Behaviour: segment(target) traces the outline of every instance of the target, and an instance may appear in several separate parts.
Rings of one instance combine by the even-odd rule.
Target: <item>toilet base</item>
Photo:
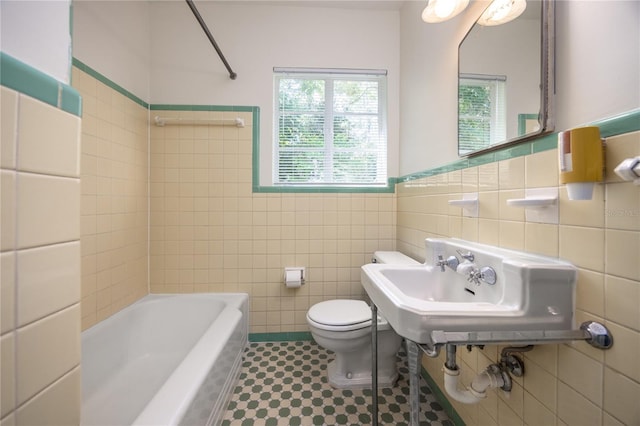
[[[336,360],[332,360],[327,366],[328,380],[330,385],[335,388],[342,389],[354,389],[371,388],[372,384],[372,380],[371,371],[362,372],[353,374],[354,373],[339,374]],[[382,388],[389,388],[394,387],[398,377],[398,373],[395,368],[390,371],[378,370],[378,386]]]

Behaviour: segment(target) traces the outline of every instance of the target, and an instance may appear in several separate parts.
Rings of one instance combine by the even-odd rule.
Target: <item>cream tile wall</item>
[[[72,82],[83,98],[81,169],[81,197],[80,204],[82,287],[82,328],[85,329],[111,315],[148,293],[148,124],[148,110],[86,73],[74,67],[72,71]]]
[[[1,182],[0,245],[1,276],[0,317],[0,423],[5,424],[78,424],[80,419],[80,170],[79,162],[81,121],[78,117],[2,86],[1,91],[1,133],[0,178]]]
[[[640,154],[640,131],[607,139],[607,182],[597,185],[592,201],[569,201],[564,187],[560,187],[559,225],[526,222],[523,211],[506,205],[506,199],[523,197],[525,188],[558,187],[556,149],[408,182],[398,185],[398,249],[423,260],[425,238],[433,236],[456,237],[563,258],[575,264],[579,269],[576,299],[578,324],[587,319],[594,319],[607,324],[614,336],[614,345],[608,352],[594,349],[584,342],[558,345],[541,345],[525,355],[526,373],[522,379],[515,379],[515,388],[509,399],[497,392],[479,405],[463,405],[451,401],[467,425],[566,425],[639,425],[640,419],[640,298],[640,187],[619,180],[611,170],[623,159]],[[475,372],[497,359],[499,347],[486,347],[482,350],[474,349],[469,355],[459,350],[459,358],[468,384]],[[448,199],[460,199],[463,193],[478,191],[480,203],[479,218],[462,217],[461,209],[447,206]],[[423,358],[424,366],[443,389],[441,369],[444,359]]]
[[[195,119],[206,118],[244,118],[245,128],[213,126],[151,126],[151,191],[150,272],[151,292],[248,292],[251,298],[251,333],[307,331],[306,312],[313,303],[332,298],[364,298],[364,293],[360,283],[360,266],[368,262],[375,250],[395,249],[395,194],[316,194],[252,193],[252,117],[251,113],[154,111],[154,115]],[[298,289],[286,289],[282,281],[285,266],[305,266],[307,273],[307,284]]]

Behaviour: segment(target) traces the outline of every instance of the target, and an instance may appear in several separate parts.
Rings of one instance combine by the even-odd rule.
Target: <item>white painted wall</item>
[[[145,101],[149,101],[150,40],[149,5],[148,1],[108,1],[74,0],[73,5],[74,16],[73,23],[73,56],[119,85]]]
[[[479,6],[473,3],[467,8],[468,13],[462,14],[446,22],[435,24],[426,24],[421,19],[421,13],[425,6],[425,1],[407,1],[401,10],[401,72],[400,157],[400,176],[442,165],[457,159],[457,92],[458,72],[457,51],[459,43],[475,20],[471,15],[479,16]]]
[[[611,0],[558,0],[556,11],[556,131],[571,128],[640,108],[640,5],[639,1]],[[424,2],[409,2],[401,9],[401,93],[400,176],[443,165],[457,160],[457,45],[479,13],[479,3],[473,3],[464,14],[445,23],[427,25],[418,19]]]
[[[557,53],[556,57],[557,97],[557,129],[562,130],[616,115],[640,107],[640,2],[636,0],[618,0],[582,1],[572,0],[570,1],[558,1],[556,13],[557,17]]]
[[[325,2],[330,6],[324,7],[320,2],[304,5],[305,2],[196,2],[197,7],[231,66],[238,75],[237,80],[230,80],[226,70],[187,5],[182,1],[155,2],[151,6],[151,103],[237,105],[259,106],[261,110],[260,134],[261,146],[261,184],[271,183],[272,124],[273,102],[273,67],[309,67],[388,69],[388,118],[389,176],[398,176],[400,49],[399,11],[395,9],[362,9],[337,8],[333,2]]]
[[[64,83],[69,83],[71,58],[70,9],[71,0],[27,1],[13,1],[1,0],[0,5],[0,47],[3,52],[26,64],[31,66]]]

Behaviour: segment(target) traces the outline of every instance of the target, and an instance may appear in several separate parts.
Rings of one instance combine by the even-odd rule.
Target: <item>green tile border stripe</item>
[[[248,337],[249,342],[277,342],[290,341],[313,340],[310,332],[282,332],[278,333],[250,333]]]
[[[119,85],[84,63],[74,57],[72,60],[72,65],[84,72],[121,94],[128,98],[139,105],[145,108],[149,108],[149,104],[131,92]]]
[[[429,387],[435,395],[438,401],[442,405],[444,410],[447,414],[452,422],[457,426],[465,426],[465,423],[456,411],[446,396],[442,391],[435,381],[426,370],[424,367],[421,367],[421,374],[427,383]]]
[[[397,183],[407,182],[452,171],[528,155],[557,148],[557,138],[558,132],[554,132],[522,143],[514,146],[510,146],[505,148],[474,157],[464,158],[448,164],[423,171],[410,174],[400,177],[396,179]],[[598,126],[602,137],[606,138],[636,131],[640,131],[640,109],[635,109],[628,112],[593,122],[585,125],[594,126]]]
[[[191,105],[169,104],[151,104],[149,107],[150,110],[179,111],[220,111],[243,112],[251,112],[255,113],[255,110],[259,107],[247,106],[236,106],[228,105],[230,106],[220,105]]]
[[[82,116],[82,99],[79,93],[72,87],[38,70],[3,52],[0,52],[0,84],[4,86],[77,116]]]
[[[363,186],[278,186],[267,186],[253,185],[253,193],[394,193],[396,180],[395,178],[389,178],[386,186],[369,187]],[[257,171],[254,176],[258,174]]]

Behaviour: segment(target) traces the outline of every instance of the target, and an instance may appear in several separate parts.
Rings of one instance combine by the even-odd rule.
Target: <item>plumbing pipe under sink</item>
[[[505,384],[504,378],[500,371],[496,371],[490,366],[485,370],[474,378],[470,386],[466,389],[462,390],[458,389],[458,382],[460,370],[452,370],[444,366],[444,386],[447,394],[457,401],[466,404],[474,404],[479,402],[486,398],[488,389],[493,388],[502,388]]]
[[[488,389],[493,388],[500,388],[506,391],[510,391],[512,385],[510,376],[505,372],[496,364],[491,364],[482,372],[477,375],[472,381],[471,385],[467,388],[462,390],[458,388],[458,383],[460,372],[456,364],[456,346],[448,344],[446,347],[446,361],[444,367],[444,386],[447,394],[457,401],[466,404],[474,404],[479,402],[486,398]]]

